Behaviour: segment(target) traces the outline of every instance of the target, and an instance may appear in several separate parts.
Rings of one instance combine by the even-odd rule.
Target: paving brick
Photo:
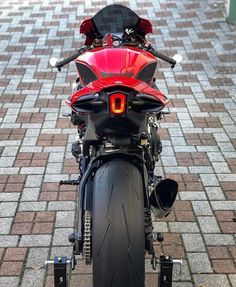
[[[1,276],[0,279],[0,286],[3,287],[10,287],[8,286],[14,287],[18,287],[19,285],[18,286],[20,279],[20,277],[10,276],[12,277],[7,277]]]
[[[221,188],[217,186],[212,186],[214,187],[207,187],[205,188],[207,195],[210,200],[224,200],[225,198],[224,194]]]
[[[0,271],[0,276],[20,276],[22,267],[23,266],[23,262],[17,261],[19,262],[11,262],[5,261],[1,264]]]
[[[217,245],[216,246],[235,245],[235,241],[233,236],[228,234],[203,234],[204,238],[207,245],[213,246]]]
[[[61,211],[57,212],[56,216],[56,220],[55,227],[73,227],[74,225],[74,212],[72,211],[66,212],[64,211],[60,212]]]
[[[11,230],[11,234],[18,235],[26,234],[30,234],[31,232],[32,227],[32,223],[14,223],[12,226]]]
[[[27,248],[7,248],[4,256],[4,260],[7,261],[24,261],[26,256],[27,250]]]
[[[30,247],[29,252],[26,265],[27,268],[34,268],[32,269],[40,268],[44,268],[45,262],[48,258],[49,252],[49,248],[31,248]]]
[[[234,274],[236,273],[236,269],[235,265],[233,261],[228,259],[223,259],[225,260],[212,260],[213,268],[215,272],[215,273],[219,273],[222,274],[222,273],[226,274],[230,274],[230,273]]]
[[[37,201],[38,197],[39,197],[40,189],[38,188],[24,188],[21,196],[21,201]]]
[[[0,218],[0,234],[8,234],[10,230],[13,219],[14,218]]]
[[[45,271],[42,269],[38,270],[34,270],[26,269],[26,270],[23,277],[21,286],[24,287],[32,286],[39,287],[43,287],[44,281],[43,283],[44,275]]]
[[[200,286],[215,287],[230,287],[229,282],[226,275],[216,274],[196,274],[192,277],[194,277],[194,281],[196,285],[196,286]]]
[[[206,201],[193,201],[192,203],[194,211],[197,216],[206,215],[212,215],[212,211],[210,206],[208,202]]]
[[[19,206],[18,210],[22,212],[25,211],[44,211],[46,208],[46,204],[47,206],[46,202],[21,202],[19,205]]]
[[[199,229],[196,223],[194,222],[171,222],[168,224],[171,232],[175,232],[190,233],[198,233],[199,231]]]
[[[14,216],[16,211],[17,206],[17,202],[4,202],[0,203],[0,217],[7,217]]]
[[[199,234],[189,234],[185,233],[187,234],[182,234],[183,241],[185,248],[186,251],[189,252],[205,252],[206,250],[204,242],[201,235]]]
[[[51,235],[22,235],[20,241],[19,246],[23,247],[24,246],[28,247],[45,246],[49,246],[50,244],[51,239]]]
[[[213,273],[213,271],[211,267],[211,264],[207,255],[207,253],[187,253],[187,258],[188,258],[191,270],[194,273]]]
[[[68,237],[73,231],[73,229],[71,228],[58,228],[54,230],[53,241],[53,245],[56,246],[56,245],[59,246],[63,246],[70,245],[68,238]]]
[[[212,215],[211,217],[205,216],[201,217],[199,217],[197,218],[199,223],[200,228],[202,232],[203,233],[220,233],[220,229],[216,219]]]

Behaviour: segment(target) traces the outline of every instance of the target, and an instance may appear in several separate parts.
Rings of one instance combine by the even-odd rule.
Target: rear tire
[[[133,165],[128,162],[120,160],[114,160],[101,166],[96,173],[94,183],[94,194],[92,224],[92,246],[93,268],[93,287],[144,287],[145,267],[144,269],[145,255],[144,222],[143,180],[139,170]]]

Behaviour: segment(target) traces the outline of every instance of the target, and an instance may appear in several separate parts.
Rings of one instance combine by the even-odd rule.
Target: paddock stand
[[[75,260],[75,256],[73,255],[70,260],[66,259],[68,258],[64,256],[60,257],[56,256],[55,255],[54,260],[49,260],[45,261],[45,266],[53,264],[54,266],[54,287],[69,287],[69,280],[71,271],[73,271],[75,267],[76,262]],[[159,276],[157,287],[172,287],[172,285],[173,279],[172,281],[173,273],[173,266],[174,264],[178,264],[182,267],[182,260],[175,260],[170,257],[162,256],[161,255],[159,260],[158,261],[154,255],[151,260],[152,265],[154,270],[159,263],[160,267],[160,271]],[[67,265],[69,268],[69,275],[67,272]],[[181,267],[180,269],[180,275],[181,273]]]

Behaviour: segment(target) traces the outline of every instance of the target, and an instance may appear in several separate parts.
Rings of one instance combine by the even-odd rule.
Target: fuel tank
[[[131,78],[135,78],[142,81],[146,82],[148,85],[151,82],[156,68],[157,62],[156,58],[148,52],[137,48],[125,47],[103,47],[94,49],[83,54],[76,59],[76,64],[80,78],[84,85],[86,85],[91,82],[100,79],[113,76],[123,76]]]

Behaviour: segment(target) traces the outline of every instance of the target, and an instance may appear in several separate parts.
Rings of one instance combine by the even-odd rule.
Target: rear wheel
[[[145,251],[144,228],[144,216],[143,185],[142,176],[136,167],[128,162],[119,160],[114,160],[103,165],[96,173],[94,183],[94,195],[92,223],[92,246],[93,268],[93,287],[144,287],[144,272]]]

